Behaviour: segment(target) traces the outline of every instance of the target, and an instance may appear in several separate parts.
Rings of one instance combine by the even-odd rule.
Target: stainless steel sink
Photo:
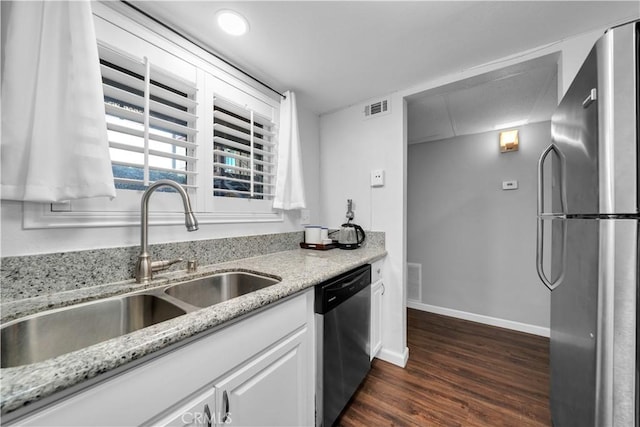
[[[257,274],[233,271],[217,274],[173,285],[149,289],[137,293],[95,301],[43,312],[12,321],[2,326],[0,330],[0,359],[2,368],[14,367],[39,362],[102,342],[176,317],[206,307],[267,287],[279,282],[279,280]]]
[[[86,303],[37,314],[8,323],[0,329],[1,347],[1,368],[13,367],[38,362],[92,345],[149,326],[183,315],[186,311],[159,297],[149,294],[137,294]]]
[[[201,308],[206,307],[279,283],[279,280],[270,277],[244,272],[236,272],[219,273],[211,276],[193,280],[174,285],[166,289],[165,293],[189,304]]]

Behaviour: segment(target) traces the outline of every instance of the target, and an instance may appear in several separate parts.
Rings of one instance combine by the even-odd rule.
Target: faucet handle
[[[161,271],[166,269],[170,266],[177,263],[184,261],[181,257],[173,260],[167,260],[153,261],[151,264],[151,268],[153,272]]]

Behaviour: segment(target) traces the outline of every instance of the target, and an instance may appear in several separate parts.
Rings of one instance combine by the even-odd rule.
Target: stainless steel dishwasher
[[[367,264],[315,286],[315,309],[317,353],[316,426],[331,427],[370,369],[370,355],[371,266]]]

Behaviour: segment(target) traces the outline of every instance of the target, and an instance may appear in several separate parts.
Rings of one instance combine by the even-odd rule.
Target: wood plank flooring
[[[371,370],[336,424],[342,426],[456,426],[484,427],[513,426],[551,426],[548,400],[549,378],[548,354],[549,339],[416,310],[408,309],[407,317],[409,357],[408,365],[403,369],[375,358]]]

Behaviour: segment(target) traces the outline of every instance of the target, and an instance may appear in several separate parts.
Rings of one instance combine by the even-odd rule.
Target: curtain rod
[[[219,55],[200,44],[174,28],[156,18],[135,6],[128,1],[124,0],[121,0],[121,2],[168,30],[178,36],[208,53],[229,66],[255,81],[270,90],[277,94],[286,100],[286,96],[260,80],[240,68]]]

